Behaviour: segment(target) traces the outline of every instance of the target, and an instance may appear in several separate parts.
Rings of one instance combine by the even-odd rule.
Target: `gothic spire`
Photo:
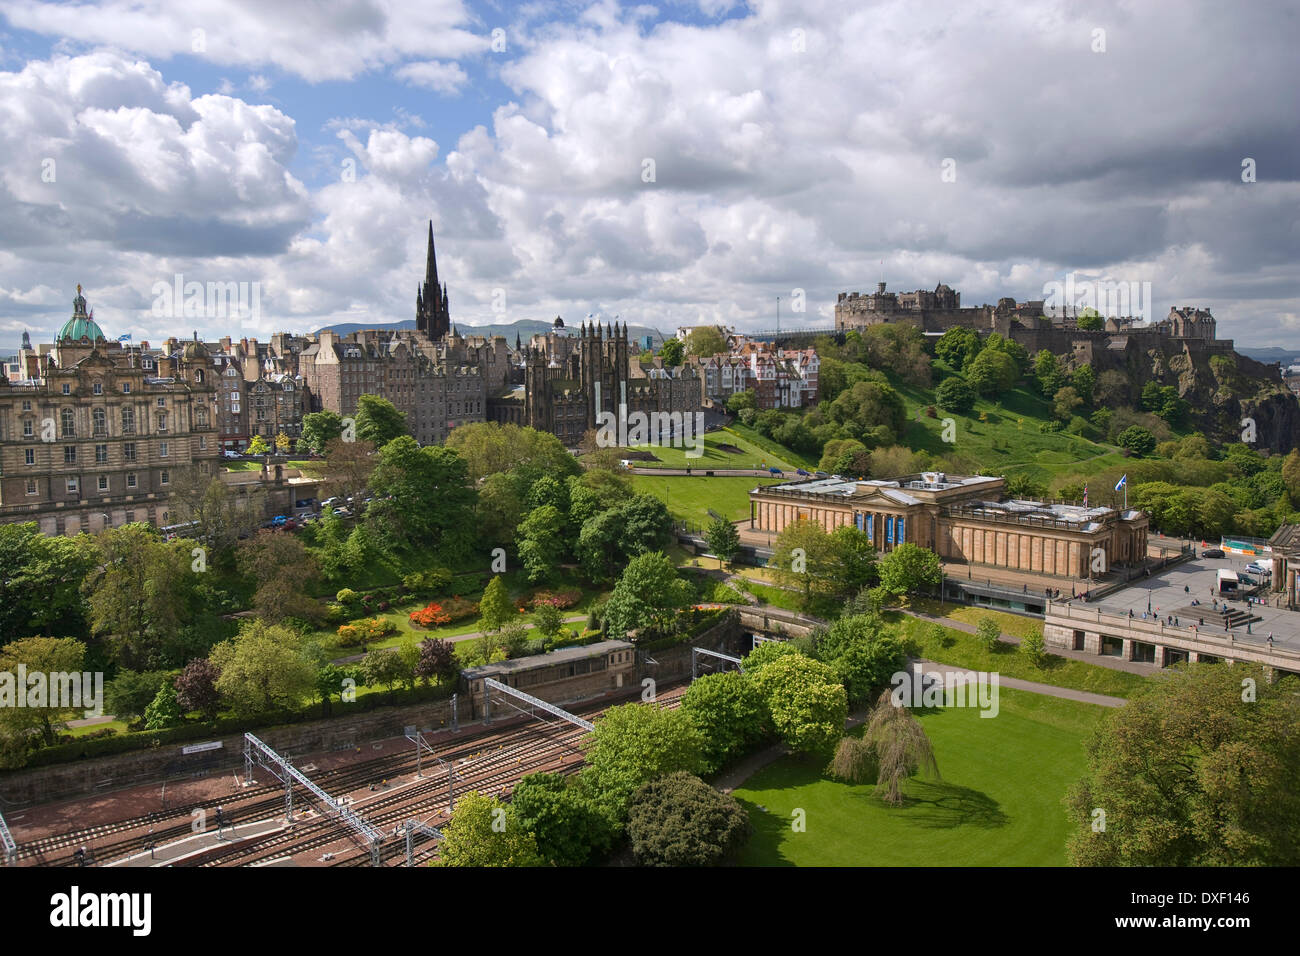
[[[432,226],[432,222],[430,219],[428,230],[428,239],[426,269],[426,285],[432,285],[437,292],[439,285],[437,274],[436,256],[433,231]]]

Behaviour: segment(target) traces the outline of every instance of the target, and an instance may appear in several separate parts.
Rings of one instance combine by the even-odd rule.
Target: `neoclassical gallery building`
[[[777,534],[792,522],[803,519],[819,522],[827,531],[849,524],[867,533],[878,551],[887,551],[906,541],[934,550],[943,561],[1004,568],[1023,572],[1081,579],[1090,577],[1096,548],[1104,555],[1105,568],[1141,563],[1147,552],[1148,516],[1142,511],[1003,498],[1005,480],[999,477],[950,475],[930,472],[889,480],[854,480],[838,478],[810,478],[752,489],[750,529]]]

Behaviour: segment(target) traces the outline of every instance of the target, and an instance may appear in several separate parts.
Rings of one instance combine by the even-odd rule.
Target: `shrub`
[[[1019,649],[1021,654],[1036,667],[1041,667],[1046,660],[1045,645],[1044,637],[1040,628],[1033,628],[1021,641]]]
[[[980,617],[977,624],[976,637],[980,644],[986,649],[990,651],[994,650],[998,647],[1001,629],[996,619],[988,616]]]
[[[419,594],[433,594],[443,591],[450,585],[452,578],[452,572],[446,568],[436,567],[424,571],[410,573],[402,577],[402,584],[408,591]]]
[[[342,605],[348,605],[356,602],[358,598],[357,594],[354,590],[347,588],[343,588],[336,593],[335,600]]]
[[[746,841],[751,831],[747,812],[735,798],[721,793],[694,775],[679,771],[644,785],[633,794],[628,804],[628,831],[634,855],[640,864],[654,866],[708,866],[720,864]]]
[[[341,645],[348,646],[360,643],[361,638],[359,630],[354,625],[343,625],[338,628],[336,633],[338,642]]]
[[[442,606],[451,623],[477,616],[479,612],[479,604],[457,596],[453,597],[442,602]]]
[[[408,620],[412,626],[430,628],[445,625],[451,623],[451,617],[439,604],[432,602],[424,608],[410,613]]]
[[[546,590],[539,590],[532,597],[530,603],[535,608],[541,603],[548,603],[561,610],[576,606],[582,599],[582,590],[575,589],[558,592]]]

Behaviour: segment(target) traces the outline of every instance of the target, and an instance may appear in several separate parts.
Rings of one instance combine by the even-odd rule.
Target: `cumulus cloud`
[[[398,78],[411,85],[449,95],[456,95],[470,79],[468,75],[457,63],[445,63],[436,61],[406,63],[394,73]]]

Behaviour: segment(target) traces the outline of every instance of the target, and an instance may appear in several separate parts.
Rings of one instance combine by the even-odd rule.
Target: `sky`
[[[838,292],[954,287],[966,305],[1042,298],[1053,281],[1150,282],[1149,316],[1161,319],[1173,305],[1212,308],[1220,334],[1242,345],[1300,347],[1300,13],[1294,2],[1126,2],[882,2],[465,3],[458,0],[87,0],[69,3],[0,0],[0,344],[49,340],[69,315],[79,282],[106,335],[236,337],[413,318],[431,219],[453,320],[458,326],[591,315],[661,329],[714,322],[749,330],[785,326],[831,327]],[[178,283],[246,283],[243,311],[220,316],[221,296],[169,295]]]

